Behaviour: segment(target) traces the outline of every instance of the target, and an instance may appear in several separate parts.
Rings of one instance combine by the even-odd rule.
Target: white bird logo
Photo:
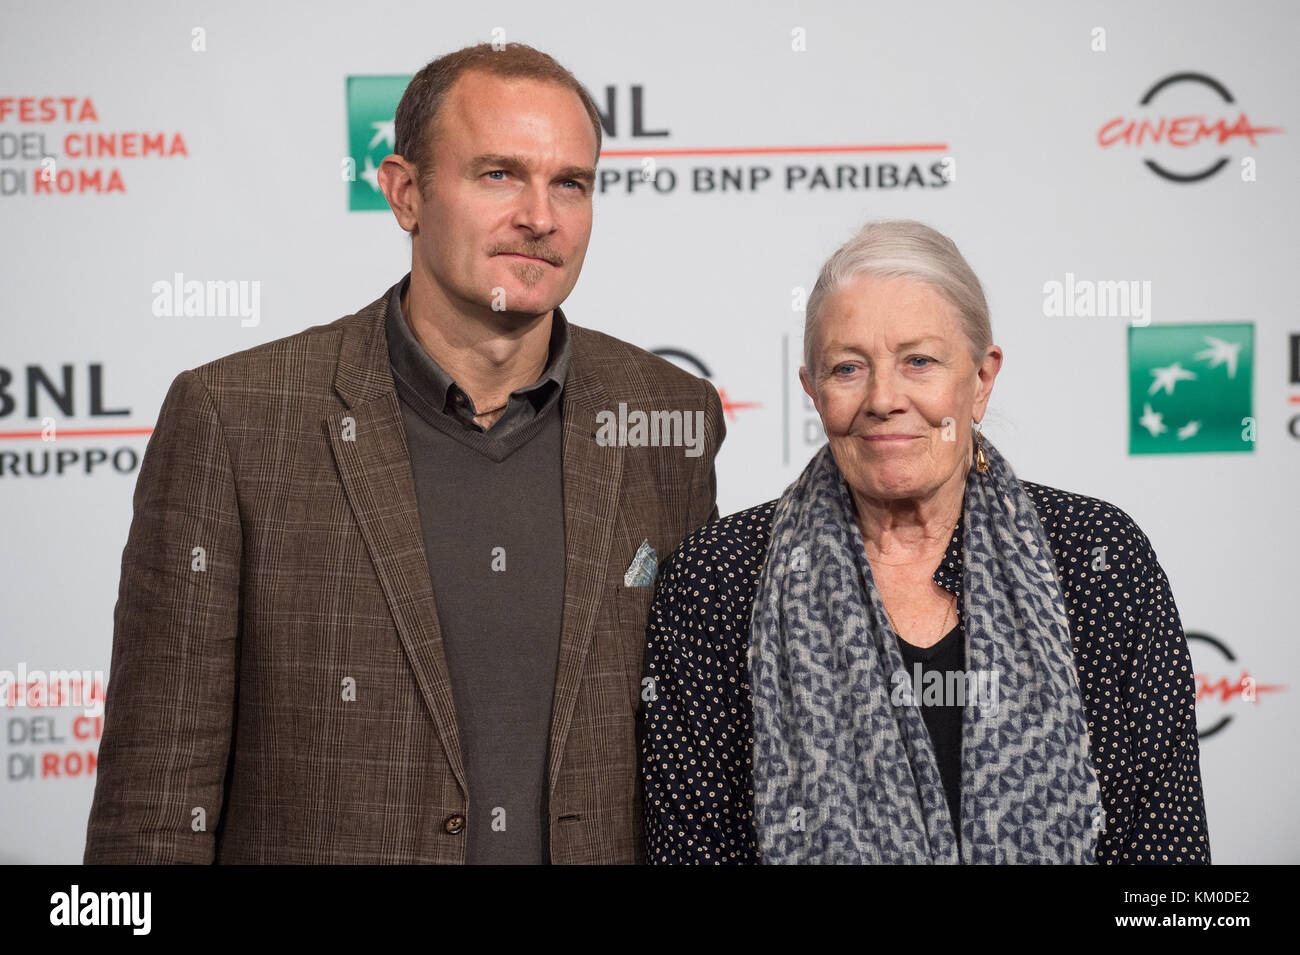
[[[1153,411],[1152,406],[1148,403],[1144,405],[1144,412],[1138,423],[1147,429],[1153,438],[1168,430],[1167,426],[1163,423],[1163,414]]]
[[[1183,380],[1194,380],[1196,377],[1195,373],[1189,370],[1183,369],[1180,362],[1175,362],[1174,364],[1163,368],[1155,368],[1151,370],[1154,380],[1149,389],[1148,394],[1153,395],[1163,388],[1167,394],[1172,395],[1177,382]]]
[[[385,142],[390,150],[394,148],[395,142],[395,120],[371,122],[371,126],[375,129],[375,133],[367,147],[368,151],[373,150],[378,143]]]
[[[1235,378],[1238,357],[1241,347],[1241,343],[1228,342],[1212,336],[1204,336],[1204,340],[1212,347],[1197,353],[1194,357],[1198,359],[1209,360],[1211,368],[1217,367],[1226,362],[1229,379]]]

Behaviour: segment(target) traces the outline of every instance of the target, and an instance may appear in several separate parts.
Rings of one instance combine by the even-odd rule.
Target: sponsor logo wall
[[[843,3],[756,8],[674,2],[624,12],[594,3],[569,5],[564,16],[509,0],[489,12],[329,1],[315,5],[310,30],[297,13],[242,1],[214,8],[146,2],[126,9],[55,3],[12,8],[0,33],[0,498],[7,545],[0,554],[0,860],[77,862],[92,793],[121,557],[140,463],[167,387],[182,369],[338,318],[372,301],[408,271],[410,247],[378,191],[375,170],[394,145],[393,112],[409,77],[432,57],[478,40],[526,41],[556,55],[591,89],[605,125],[590,251],[566,313],[572,321],[623,337],[711,381],[721,394],[729,433],[718,463],[719,508],[724,514],[777,496],[826,439],[798,379],[804,306],[821,262],[870,217],[921,219],[953,237],[983,281],[1005,360],[983,428],[1024,478],[1107,499],[1129,512],[1150,538],[1170,580],[1192,651],[1209,829],[1215,862],[1300,862],[1295,747],[1300,509],[1300,320],[1291,281],[1300,252],[1295,36],[1300,9],[1182,3],[1176,19],[1116,1],[1073,10],[941,0],[917,11]],[[65,19],[95,41],[70,49]]]

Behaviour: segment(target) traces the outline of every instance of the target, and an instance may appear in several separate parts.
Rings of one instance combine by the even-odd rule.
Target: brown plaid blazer
[[[179,374],[166,396],[137,480],[132,524],[123,556],[105,720],[84,858],[86,863],[456,863],[464,861],[465,837],[454,832],[454,817],[483,810],[468,804],[458,729],[418,514],[415,487],[384,334],[386,295],[357,313]],[[719,397],[711,385],[640,349],[595,331],[572,326],[572,360],[562,398],[565,595],[548,756],[551,859],[557,863],[633,863],[644,856],[635,734],[651,587],[624,587],[623,575],[644,538],[665,559],[687,533],[716,516],[714,456],[726,433]],[[705,410],[705,453],[689,458],[681,447],[606,447],[595,441],[597,411],[617,411],[619,401],[632,410]],[[355,680],[355,701],[344,700],[346,679]]]

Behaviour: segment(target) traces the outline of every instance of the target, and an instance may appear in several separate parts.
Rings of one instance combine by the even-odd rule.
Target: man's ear
[[[377,172],[379,185],[401,228],[412,234],[418,223],[421,199],[418,186],[418,175],[415,166],[394,153],[384,158]]]

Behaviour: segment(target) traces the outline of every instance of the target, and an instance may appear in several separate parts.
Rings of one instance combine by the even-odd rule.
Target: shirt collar
[[[390,361],[394,372],[415,387],[431,406],[445,414],[473,421],[472,400],[418,341],[402,314],[401,297],[409,285],[409,273],[390,290],[386,315],[386,332]],[[536,383],[511,392],[511,398],[519,397],[528,400],[538,414],[559,396],[565,383],[571,359],[571,343],[568,323],[560,308],[556,307],[553,313],[548,363]]]

